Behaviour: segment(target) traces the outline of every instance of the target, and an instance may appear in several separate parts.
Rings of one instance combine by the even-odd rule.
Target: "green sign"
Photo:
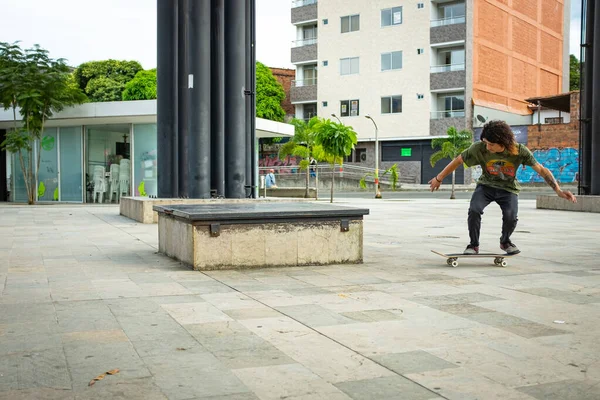
[[[412,148],[401,148],[401,156],[404,157],[410,157],[412,154]]]

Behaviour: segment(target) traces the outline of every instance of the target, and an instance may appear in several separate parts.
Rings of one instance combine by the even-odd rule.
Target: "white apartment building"
[[[376,124],[380,146],[380,164],[383,169],[397,162],[404,182],[425,183],[446,165],[442,161],[432,168],[429,161],[432,137],[443,136],[451,125],[459,129],[472,129],[481,125],[481,119],[501,118],[516,126],[531,123],[531,113],[524,99],[536,95],[559,94],[564,86],[564,62],[565,57],[564,28],[569,19],[563,15],[563,6],[568,12],[568,0],[527,0],[528,7],[534,3],[536,15],[529,14],[513,0],[513,9],[498,0],[294,0],[291,9],[291,22],[296,27],[297,35],[291,49],[291,61],[296,65],[296,79],[292,84],[290,96],[298,118],[308,119],[316,115],[332,119],[339,118],[344,124],[352,126],[359,135],[359,143],[347,162],[373,167]],[[544,44],[535,31],[546,35],[563,50],[552,60],[527,53],[527,48]],[[531,80],[532,70],[536,84],[525,89],[525,74]],[[462,167],[457,173],[457,182],[463,183]],[[532,42],[520,44],[522,35]],[[527,35],[521,34],[519,24],[523,24]],[[546,17],[546,10],[560,17]]]

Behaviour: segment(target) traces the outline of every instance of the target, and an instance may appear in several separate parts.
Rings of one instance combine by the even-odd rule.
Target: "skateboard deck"
[[[483,253],[475,254],[451,253],[443,253],[432,250],[430,251],[447,259],[447,263],[449,266],[456,267],[458,266],[458,258],[494,258],[494,263],[496,266],[507,267],[507,261],[503,259],[513,257],[520,253],[513,254],[501,253]]]

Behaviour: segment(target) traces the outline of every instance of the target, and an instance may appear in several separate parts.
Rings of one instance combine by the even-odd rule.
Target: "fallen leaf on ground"
[[[89,382],[89,386],[91,386],[95,384],[97,380],[98,381],[104,379],[105,375],[106,374],[102,374],[94,378]]]
[[[188,350],[185,348],[179,347],[175,350],[182,351]]]
[[[106,374],[111,375],[113,375],[118,373],[121,371],[118,369],[112,369],[114,370],[107,371]]]

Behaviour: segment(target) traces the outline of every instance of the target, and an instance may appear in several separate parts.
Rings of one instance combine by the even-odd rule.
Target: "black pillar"
[[[177,64],[178,124],[178,152],[177,165],[179,173],[178,178],[178,197],[185,198],[190,198],[190,187],[188,170],[190,159],[190,129],[189,122],[191,109],[190,106],[190,92],[189,88],[192,78],[190,74],[190,59],[191,53],[190,49],[191,35],[190,29],[191,17],[191,2],[194,0],[178,0],[178,45]]]
[[[210,198],[211,165],[210,161],[211,155],[211,71],[210,67],[211,59],[211,1],[192,1],[190,10],[189,41],[190,45],[189,66],[188,92],[190,101],[189,124],[188,169],[189,195],[193,198]]]
[[[256,0],[249,0],[249,17],[246,23],[250,25],[250,59],[249,63],[250,69],[250,84],[249,89],[252,94],[250,100],[250,121],[248,121],[250,128],[250,148],[251,174],[250,183],[252,187],[252,198],[258,198],[258,184],[257,180],[258,172],[258,167],[256,129],[255,125],[256,119],[256,22]]]
[[[246,130],[245,97],[244,93],[245,83],[245,67],[246,63],[245,50],[245,21],[245,2],[234,0],[225,0],[225,7],[225,52],[225,97],[227,116],[225,123],[225,154],[226,198],[244,198],[246,178],[245,174],[246,162]]]
[[[224,96],[224,0],[212,0],[211,58],[211,118],[211,188],[216,191],[216,195],[220,197],[225,196],[225,169],[224,114],[225,107]]]
[[[8,201],[7,177],[6,161],[7,155],[5,150],[0,150],[0,201]],[[6,130],[0,130],[0,144],[6,139]]]
[[[177,2],[172,0],[157,0],[157,165],[158,171],[157,194],[159,198],[172,198],[178,196],[178,178],[177,155],[178,151],[177,118],[178,113],[177,94],[177,70],[176,66],[178,42],[177,27],[178,12],[177,7]]]
[[[593,59],[591,69],[593,70],[592,75],[592,80],[586,83],[586,90],[591,91],[592,105],[589,114],[592,120],[591,127],[591,172],[590,195],[600,195],[600,6],[594,6],[594,1],[588,0],[588,9],[593,15],[593,26],[588,26],[585,28],[593,32],[592,42],[587,44],[591,46],[591,51]]]

